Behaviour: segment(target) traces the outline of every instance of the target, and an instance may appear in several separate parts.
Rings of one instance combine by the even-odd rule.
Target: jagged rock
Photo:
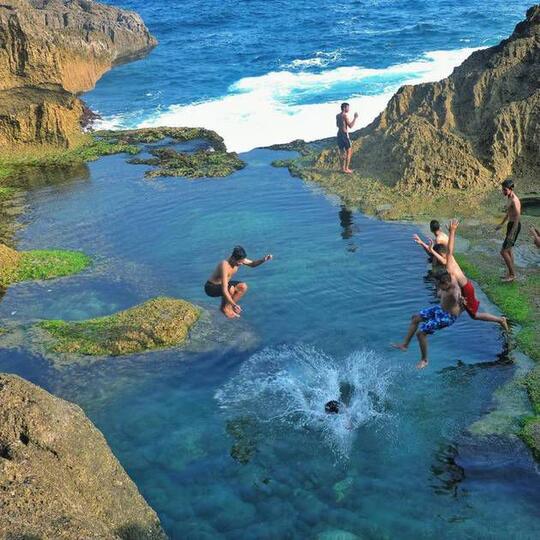
[[[44,390],[14,375],[0,374],[0,538],[52,538],[60,540],[107,539],[161,540],[166,538],[156,514],[148,505],[109,448],[104,438],[78,406],[53,396]]]
[[[0,146],[13,146],[32,143],[70,147],[76,145],[81,137],[80,123],[88,116],[84,105],[74,94],[92,89],[99,78],[114,65],[144,55],[157,43],[136,13],[100,4],[90,0],[3,0],[0,4]]]
[[[509,176],[534,181],[540,174],[540,34],[540,4],[529,9],[525,20],[517,25],[512,35],[497,46],[475,52],[447,78],[437,82],[402,87],[392,98],[384,111],[368,126],[354,133],[352,167],[360,176],[382,180],[386,185],[397,186],[402,190],[478,187],[490,186]],[[326,149],[319,155],[315,166],[320,168],[338,168],[338,157],[336,149]]]

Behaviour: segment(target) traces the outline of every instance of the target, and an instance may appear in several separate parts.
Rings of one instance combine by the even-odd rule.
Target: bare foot
[[[500,323],[499,323],[505,332],[508,333],[509,331],[509,326],[506,317],[501,317],[501,319]]]
[[[343,171],[345,174],[351,174],[352,172],[353,171],[348,169]]]
[[[507,276],[509,277],[501,278],[501,281],[509,283],[509,282],[513,282],[516,278],[515,276]]]
[[[346,172],[349,173],[353,173],[353,170],[349,168],[347,168]]]
[[[238,315],[228,303],[227,305],[221,308],[221,310],[226,317],[230,319],[238,318],[240,317],[239,313]]]
[[[409,347],[403,344],[399,344],[393,343],[391,344],[393,348],[398,349],[402,351],[407,351]]]
[[[426,359],[421,359],[416,365],[417,369],[424,369],[428,364],[428,360]]]

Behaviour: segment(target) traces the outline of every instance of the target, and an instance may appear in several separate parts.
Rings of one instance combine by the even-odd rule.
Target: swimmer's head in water
[[[436,220],[432,220],[430,223],[430,228],[431,232],[435,234],[436,232],[440,230],[440,225],[439,221]]]
[[[325,405],[325,412],[329,414],[335,414],[339,413],[340,406],[339,402],[335,400],[330,400],[332,401],[328,401]]]
[[[230,257],[233,262],[237,263],[241,261],[247,257],[247,255],[245,249],[241,246],[235,246]]]
[[[341,111],[344,112],[348,112],[349,108],[349,103],[345,102],[341,104]]]

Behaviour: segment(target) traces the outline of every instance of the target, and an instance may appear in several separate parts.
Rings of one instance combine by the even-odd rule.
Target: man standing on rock
[[[238,302],[247,291],[248,287],[246,283],[232,280],[230,279],[238,270],[242,266],[248,266],[254,268],[272,259],[272,255],[269,254],[260,259],[253,261],[247,258],[246,252],[242,246],[236,246],[229,258],[220,262],[209,279],[205,284],[205,293],[211,297],[222,297],[221,310],[228,318],[235,318],[239,317],[242,310]]]
[[[516,241],[521,229],[521,224],[520,220],[521,214],[521,203],[514,191],[514,182],[507,178],[502,184],[502,193],[507,199],[507,204],[506,213],[502,222],[495,229],[500,230],[506,221],[508,221],[505,239],[500,253],[507,267],[507,275],[501,279],[505,282],[511,282],[515,280],[515,264],[512,249]]]
[[[353,127],[358,117],[358,113],[354,113],[354,117],[352,121],[350,120],[348,115],[350,107],[349,103],[341,103],[341,112],[336,115],[336,124],[338,128],[337,139],[337,143],[341,158],[341,168],[342,172],[349,174],[353,172],[350,168],[350,163],[352,155],[352,147],[349,135],[349,129]]]

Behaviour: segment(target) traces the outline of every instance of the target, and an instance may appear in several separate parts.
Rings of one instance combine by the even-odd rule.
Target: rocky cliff
[[[490,185],[508,177],[538,182],[540,171],[540,4],[527,10],[526,19],[518,24],[510,37],[496,46],[475,52],[447,78],[437,82],[402,87],[393,97],[384,111],[369,126],[354,133],[352,166],[359,175],[380,180],[390,186],[398,186],[402,191],[421,189],[479,187]],[[320,153],[315,166],[322,168],[337,167],[338,158],[336,150],[328,149]]]
[[[65,401],[14,375],[0,374],[0,538],[52,538],[61,540],[106,539],[160,540],[165,538],[157,516],[144,500],[131,480],[113,455],[103,437],[78,406]]]
[[[76,143],[80,134],[80,122],[84,109],[82,103],[73,95],[92,89],[99,78],[114,65],[143,55],[156,45],[156,40],[151,36],[140,17],[135,13],[99,4],[91,0],[3,0],[0,4],[0,146],[32,143],[71,146]]]

